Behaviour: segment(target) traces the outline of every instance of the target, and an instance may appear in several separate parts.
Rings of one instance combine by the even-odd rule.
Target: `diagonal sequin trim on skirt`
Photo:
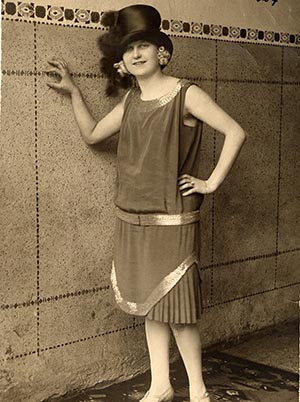
[[[130,314],[145,316],[154,305],[173,288],[176,284],[183,276],[191,265],[198,262],[198,257],[195,252],[193,253],[185,259],[177,268],[166,276],[152,292],[144,303],[137,303],[128,301],[123,298],[120,291],[117,283],[116,272],[115,268],[114,261],[112,263],[111,278],[112,286],[114,291],[115,299],[120,308],[124,311]]]

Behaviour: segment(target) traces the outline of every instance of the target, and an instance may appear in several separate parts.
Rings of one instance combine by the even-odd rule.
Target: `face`
[[[151,75],[159,69],[160,70],[157,54],[157,47],[153,44],[149,42],[140,40],[132,43],[128,45],[123,55],[123,60],[127,69],[132,75],[137,76],[144,76]]]

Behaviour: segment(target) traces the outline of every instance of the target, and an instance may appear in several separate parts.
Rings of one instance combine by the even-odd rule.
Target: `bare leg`
[[[190,391],[190,398],[196,397],[200,398],[205,396],[206,389],[203,381],[202,370],[201,344],[199,331],[196,324],[170,324],[171,328],[173,332],[178,348],[183,360],[187,373],[189,381]]]
[[[151,374],[151,382],[150,393],[154,395],[159,395],[171,387],[169,375],[169,352],[170,336],[171,334],[169,324],[153,320],[149,320],[146,318],[145,322],[146,336],[150,358]]]

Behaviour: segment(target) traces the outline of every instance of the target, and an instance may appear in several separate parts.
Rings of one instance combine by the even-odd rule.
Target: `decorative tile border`
[[[2,0],[2,15],[7,17],[12,20],[16,19],[21,20],[33,20],[37,22],[43,22],[64,25],[80,26],[85,25],[89,25],[94,28],[105,29],[100,23],[100,20],[102,12],[96,11],[92,11],[85,9],[72,9],[65,7],[53,6],[49,5],[45,6],[36,4],[32,2],[8,1]]]
[[[251,28],[244,28],[229,26],[229,27],[221,25],[197,23],[192,22],[190,23],[179,20],[163,20],[162,27],[165,32],[172,35],[173,33],[180,34],[191,37],[202,37],[206,38],[208,37],[221,40],[227,40],[271,44],[300,46],[300,34],[293,34],[280,32],[276,32]]]
[[[235,41],[236,42],[247,42],[261,44],[271,44],[275,45],[300,47],[300,33],[294,33],[276,32],[251,28],[247,28],[195,22],[187,22],[180,20],[170,19],[172,20],[163,19],[162,24],[162,30],[172,36],[181,36],[193,38],[200,38]],[[105,30],[100,21],[103,11],[90,10],[86,9],[71,9],[71,8],[47,5],[47,6],[38,5],[33,2],[27,2],[2,0],[2,18],[20,21],[34,21],[38,23],[51,24],[56,24],[75,27],[80,27]]]

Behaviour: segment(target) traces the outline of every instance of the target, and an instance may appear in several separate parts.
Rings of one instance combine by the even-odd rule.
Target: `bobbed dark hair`
[[[102,54],[100,61],[100,69],[103,74],[107,79],[105,92],[107,96],[117,96],[120,88],[126,89],[133,86],[133,79],[130,75],[120,76],[116,69],[113,65],[118,62],[122,59],[122,55],[120,51],[120,41],[121,37],[118,31],[115,27],[111,27],[108,32],[105,33],[98,38],[98,45]],[[106,26],[106,18],[101,19],[102,24]]]

